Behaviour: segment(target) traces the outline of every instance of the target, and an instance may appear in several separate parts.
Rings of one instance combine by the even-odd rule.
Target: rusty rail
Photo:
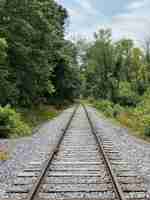
[[[104,162],[107,169],[110,175],[113,186],[116,196],[119,200],[125,200],[126,198],[124,196],[123,192],[119,183],[115,174],[116,173],[114,173],[109,160],[107,156],[103,147],[103,143],[101,138],[97,136],[97,134],[93,125],[92,121],[86,108],[84,104],[82,104],[83,107],[87,116],[91,129],[92,132],[94,136],[99,147],[100,154],[103,156]]]
[[[37,179],[31,190],[28,195],[24,200],[36,200],[38,199],[37,196],[40,186],[41,185],[44,178],[48,169],[55,154],[57,153],[59,146],[61,143],[64,137],[64,136],[68,129],[70,125],[73,118],[74,117],[79,105],[76,105],[74,110],[66,126],[62,131],[62,133],[57,142],[52,152],[50,152],[49,157],[46,161],[43,167],[42,171],[40,175]]]

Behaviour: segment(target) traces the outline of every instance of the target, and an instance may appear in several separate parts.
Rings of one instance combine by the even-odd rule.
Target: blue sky
[[[85,37],[92,40],[93,33],[97,31],[98,29],[103,28],[112,28],[112,34],[114,39],[119,39],[123,37],[128,37],[133,38],[138,41],[142,41],[146,39],[144,38],[150,37],[150,0],[55,0],[61,4],[66,8],[67,8],[70,16],[69,22],[70,24],[66,34],[69,37]]]

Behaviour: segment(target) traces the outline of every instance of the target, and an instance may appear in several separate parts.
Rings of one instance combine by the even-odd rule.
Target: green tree
[[[139,95],[142,95],[147,90],[149,83],[149,79],[150,75],[149,70],[149,64],[145,60],[145,56],[148,53],[145,53],[139,48],[135,46],[133,41],[129,39],[122,39],[114,43],[111,38],[111,32],[109,29],[103,30],[102,28],[95,36],[95,41],[89,47],[86,51],[85,58],[83,66],[85,66],[84,75],[85,79],[83,79],[85,83],[84,92],[85,96],[88,97],[90,96],[99,99],[99,98],[108,99],[116,103],[127,105],[134,105],[134,106],[138,103],[139,99]]]
[[[95,98],[105,98],[112,99],[113,97],[114,87],[115,81],[113,78],[113,71],[114,63],[113,59],[114,53],[114,49],[111,38],[111,32],[108,28],[108,30],[100,30],[98,34],[95,34],[95,40],[93,44],[89,49],[87,52],[86,74],[85,75],[87,79],[87,85],[86,89],[90,91]]]
[[[5,37],[8,44],[8,50],[7,50],[10,69],[11,72],[10,77],[12,83],[15,83],[18,91],[18,96],[17,103],[23,105],[29,105],[33,103],[38,103],[46,94],[52,95],[54,88],[51,81],[53,71],[57,64],[57,57],[63,44],[64,36],[65,21],[67,17],[67,12],[53,0],[39,0],[35,1],[25,0],[6,0],[1,8],[0,23],[1,37]]]
[[[80,90],[80,71],[78,66],[77,57],[77,51],[76,47],[72,42],[68,41],[64,41],[64,44],[57,59],[57,64],[53,74],[53,82],[56,92],[55,90],[54,96],[59,102],[63,103],[64,100],[68,100],[72,101],[75,97],[79,96]]]
[[[15,85],[11,84],[9,77],[10,76],[9,65],[7,57],[7,52],[8,46],[6,40],[4,38],[0,38],[0,103],[1,105],[5,105],[7,101],[8,102],[11,98],[11,97],[15,97],[16,94]]]

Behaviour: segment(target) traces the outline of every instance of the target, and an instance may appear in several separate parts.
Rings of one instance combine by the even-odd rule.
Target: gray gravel
[[[120,153],[121,158],[129,163],[132,168],[142,177],[144,178],[145,184],[147,189],[150,195],[150,143],[146,142],[131,135],[130,131],[126,128],[112,124],[109,120],[104,118],[100,113],[93,108],[88,108],[89,111],[91,116],[94,121],[97,130],[102,131],[109,137],[113,144]]]
[[[91,199],[101,197],[101,199],[109,199],[115,196],[112,190],[111,184],[105,181],[111,180],[107,173],[107,171],[103,162],[102,156],[100,156],[97,143],[91,131],[89,123],[83,108],[80,106],[77,111],[73,119],[69,128],[66,133],[64,138],[59,147],[59,152],[55,155],[50,167],[47,178],[43,182],[45,183],[41,187],[40,192],[41,190],[40,198],[45,197],[48,199]],[[68,183],[54,183],[54,179],[50,184],[49,178],[64,180],[71,177],[72,179],[72,184]],[[94,180],[93,184],[87,183],[87,178],[89,182]],[[83,184],[79,184],[81,179]],[[89,170],[89,167],[92,167],[92,170]]]
[[[32,137],[28,137],[15,140],[0,140],[0,145],[4,143],[8,145],[10,153],[10,160],[0,164],[0,199],[3,195],[4,190],[13,183],[14,177],[26,167],[31,160],[39,160],[43,161],[47,152],[51,149],[62,129],[65,125],[73,109],[68,109],[55,119],[42,125]],[[120,153],[122,159],[126,161],[144,178],[147,188],[150,193],[150,144],[138,139],[133,136],[129,134],[129,130],[125,128],[112,124],[109,120],[105,119],[93,108],[89,108],[90,114],[95,123],[97,129],[104,132],[110,139],[116,148]]]
[[[48,152],[52,149],[54,144],[61,132],[62,128],[64,128],[73,110],[73,108],[71,108],[66,110],[56,118],[51,121],[44,124],[36,130],[36,133],[31,137],[26,137],[18,139],[12,140],[0,140],[0,146],[4,144],[8,145],[10,159],[4,162],[0,162],[0,197],[2,197],[4,193],[5,190],[12,184],[14,179],[17,175],[20,172],[32,161],[38,161],[43,162]]]

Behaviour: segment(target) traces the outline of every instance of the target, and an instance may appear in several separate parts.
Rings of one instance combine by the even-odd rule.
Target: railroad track
[[[52,152],[47,156],[47,160],[42,164],[39,162],[31,162],[27,168],[23,172],[19,174],[12,187],[7,192],[7,199],[12,200],[18,199],[25,200],[51,200],[55,199],[70,200],[83,200],[87,199],[94,200],[98,199],[99,200],[146,200],[146,191],[143,184],[143,180],[134,173],[127,169],[128,165],[120,159],[118,152],[114,150],[111,141],[102,134],[102,138],[98,137],[91,119],[85,106],[77,106],[74,110],[68,122]]]

